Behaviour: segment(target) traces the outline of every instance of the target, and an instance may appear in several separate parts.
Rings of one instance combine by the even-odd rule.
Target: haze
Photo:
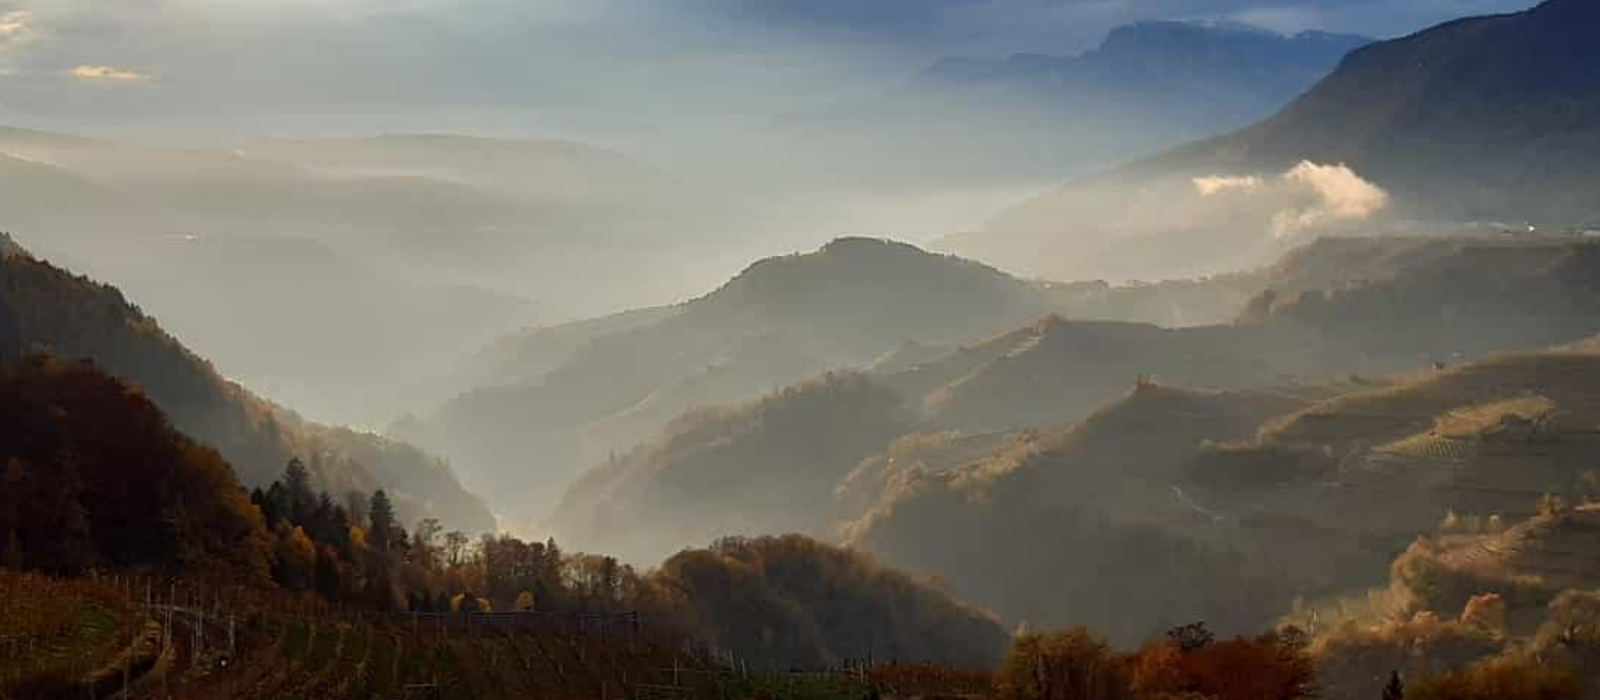
[[[0,698],[309,697],[747,697],[774,700],[939,697],[1005,700],[1533,700],[1600,697],[1600,466],[1600,13],[1589,0],[0,0],[0,621]]]

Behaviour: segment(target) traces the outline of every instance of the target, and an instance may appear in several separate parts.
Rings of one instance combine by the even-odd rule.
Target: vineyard
[[[675,630],[625,614],[534,613],[462,614],[354,612],[267,591],[130,577],[66,580],[0,571],[0,700],[138,699],[241,700],[246,698],[340,700],[422,700],[558,698],[593,700],[666,700],[760,698],[779,700],[838,700],[868,697],[874,687],[884,695],[966,697],[985,695],[990,685],[989,672],[910,664],[855,664],[820,672],[753,671],[732,653],[713,654],[692,644]]]
[[[121,577],[68,581],[15,573],[0,573],[0,699],[45,700],[52,698],[185,698],[197,700],[256,698],[315,698],[319,700],[394,698],[632,698],[646,695],[644,686],[657,681],[663,668],[683,675],[719,670],[711,657],[667,631],[643,624],[631,615],[551,615],[367,614],[330,609],[315,603],[240,588],[211,588],[157,580]]]

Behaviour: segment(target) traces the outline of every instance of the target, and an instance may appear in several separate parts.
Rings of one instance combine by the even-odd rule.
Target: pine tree
[[[1405,687],[1399,673],[1396,671],[1391,673],[1391,678],[1383,691],[1383,700],[1403,700],[1405,693]]]
[[[369,507],[370,526],[367,533],[369,545],[379,552],[389,553],[396,528],[396,522],[392,503],[384,490],[378,489],[372,496]]]
[[[288,502],[288,516],[295,525],[305,525],[312,516],[316,503],[316,497],[311,485],[310,474],[304,462],[297,458],[292,458],[286,466],[283,482]]]

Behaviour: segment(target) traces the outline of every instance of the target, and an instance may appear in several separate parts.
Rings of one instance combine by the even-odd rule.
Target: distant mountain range
[[[1522,13],[1458,20],[1403,38],[1371,45],[1351,53],[1328,78],[1273,117],[1237,132],[1192,144],[1077,181],[1000,213],[981,230],[948,238],[940,247],[1011,269],[1061,278],[1156,278],[1212,272],[1261,263],[1295,236],[1382,221],[1531,223],[1555,228],[1581,227],[1600,216],[1592,194],[1600,180],[1600,98],[1600,47],[1586,31],[1600,21],[1600,7],[1585,0],[1551,0]],[[1382,199],[1355,178],[1387,194]],[[1307,161],[1324,169],[1296,168]]]
[[[1005,100],[1030,100],[1062,109],[1070,119],[1083,110],[1114,118],[1118,113],[1140,120],[1179,119],[1198,131],[1239,123],[1274,110],[1327,75],[1346,54],[1373,41],[1363,36],[1310,31],[1288,36],[1245,24],[1150,21],[1114,28],[1100,46],[1076,56],[1017,54],[1003,59],[949,58],[939,61],[916,78],[907,90],[914,92],[964,91],[1005,104]]]
[[[1327,75],[1346,53],[1372,41],[1362,36],[1309,32],[1288,36],[1244,24],[1152,21],[1114,28],[1100,46],[1079,55],[1018,54],[1003,58],[953,57],[940,60],[899,86],[865,102],[831,108],[784,122],[796,133],[825,138],[861,140],[861,148],[903,148],[934,177],[979,179],[1037,177],[1079,172],[1243,125],[1272,113]],[[862,164],[860,168],[891,167]]]

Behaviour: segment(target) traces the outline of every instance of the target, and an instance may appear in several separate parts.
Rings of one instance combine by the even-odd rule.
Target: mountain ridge
[[[1600,56],[1581,28],[1600,20],[1593,5],[1569,0],[1551,0],[1524,12],[1464,19],[1351,51],[1334,72],[1272,116],[1237,131],[1196,141],[1081,178],[1000,212],[979,230],[950,236],[939,247],[1008,267],[1068,279],[1093,269],[1120,277],[1160,277],[1181,261],[1205,270],[1230,269],[1260,261],[1274,212],[1295,206],[1290,200],[1236,192],[1222,199],[1198,190],[1196,178],[1255,178],[1258,186],[1282,177],[1301,163],[1344,167],[1389,195],[1372,224],[1364,217],[1351,224],[1371,228],[1406,225],[1448,229],[1472,222],[1528,222],[1545,227],[1580,226],[1600,215],[1587,194],[1600,179],[1593,155],[1600,154],[1600,81],[1589,69]],[[1038,256],[1038,250],[1057,250],[1071,244],[1080,255],[1071,261]],[[1181,227],[1150,213],[1154,211],[1181,213]]]

